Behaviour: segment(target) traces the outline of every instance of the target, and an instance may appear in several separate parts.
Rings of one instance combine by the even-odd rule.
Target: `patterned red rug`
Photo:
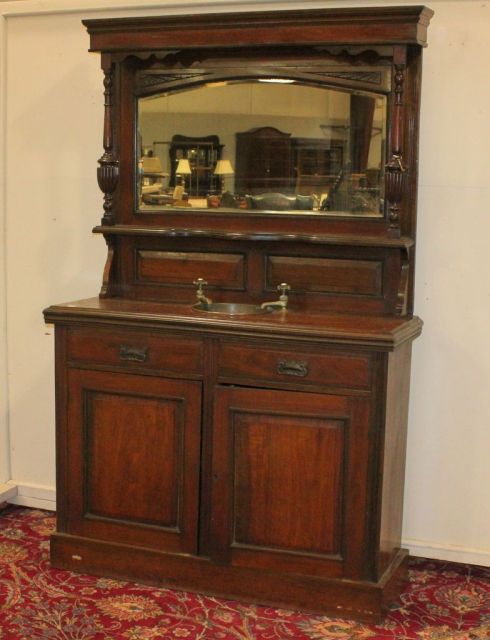
[[[488,640],[490,636],[490,569],[418,559],[411,559],[410,584],[382,625],[371,625],[277,609],[242,604],[236,602],[67,572],[50,568],[48,536],[54,525],[54,515],[48,512],[8,506],[0,515],[0,640],[115,640],[181,639],[192,640],[443,640]]]

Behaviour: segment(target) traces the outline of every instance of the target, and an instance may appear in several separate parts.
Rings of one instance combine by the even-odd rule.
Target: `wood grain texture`
[[[350,345],[391,350],[406,341],[416,338],[422,330],[422,322],[418,317],[405,318],[328,313],[305,313],[291,308],[285,313],[278,312],[257,316],[237,317],[203,314],[193,309],[191,304],[166,303],[118,298],[105,299],[91,298],[85,300],[52,306],[44,310],[45,321],[55,323],[80,323],[87,326],[104,324],[105,328],[146,329],[165,330],[170,333],[186,331],[188,336],[230,335],[253,338],[262,337],[289,342],[301,340],[307,341],[324,341],[330,345]]]
[[[210,287],[231,290],[235,289],[242,290],[244,286],[246,259],[244,255],[238,254],[214,253],[183,251],[161,251],[141,250],[136,253],[136,279],[143,282],[165,285],[172,285],[179,284],[194,289],[193,281],[200,277],[204,278]]]
[[[415,6],[191,15],[85,21],[93,50],[101,50],[105,82],[104,157],[100,160],[99,183],[106,197],[104,220],[94,231],[104,236],[109,248],[100,297],[49,307],[43,315],[56,325],[56,376],[58,517],[50,551],[53,566],[303,610],[373,620],[379,619],[399,592],[406,577],[406,552],[400,548],[411,342],[421,333],[421,319],[412,317],[421,59],[432,10]],[[155,91],[181,90],[185,84],[258,78],[272,73],[305,83],[385,96],[388,105],[385,185],[383,215],[337,215],[321,211],[297,213],[168,207],[151,213],[140,211],[137,194],[137,97],[151,95],[147,71],[158,76]],[[260,303],[276,298],[275,285],[286,280],[292,288],[287,309],[254,316],[213,315],[194,309],[193,279],[208,279],[213,301]],[[252,190],[265,179],[258,169]],[[255,158],[265,151],[259,143]]]
[[[369,418],[369,400],[341,396],[275,391],[256,389],[218,387],[215,391],[215,408],[213,426],[213,480],[211,516],[212,557],[217,561],[233,565],[267,567],[283,573],[296,572],[306,574],[358,578],[364,575],[363,555],[367,539],[364,520],[358,515],[365,512],[368,465],[367,444]],[[297,488],[303,486],[301,507]],[[294,480],[289,474],[296,472]],[[314,523],[310,518],[315,513]]]
[[[298,257],[288,256],[268,256],[266,270],[266,287],[272,289],[281,282],[288,282],[294,291],[305,292],[353,294],[358,294],[378,297],[382,295],[382,263],[377,261]]]
[[[340,554],[340,536],[344,447],[343,422],[326,418],[295,415],[282,415],[280,405],[276,408],[277,414],[234,411],[231,425],[234,435],[234,535],[233,546],[262,547],[322,554]]]
[[[68,398],[65,415],[61,417],[62,428],[67,434],[67,453],[62,465],[68,472],[60,490],[71,496],[66,528],[69,533],[108,540],[115,539],[125,543],[179,551],[195,551],[197,547],[197,527],[199,476],[201,383],[131,375],[71,369],[68,374]]]
[[[155,18],[127,18],[108,20],[87,20],[83,22],[91,36],[90,46],[92,51],[118,51],[123,50],[144,51],[173,46],[186,47],[235,46],[251,46],[266,43],[270,45],[291,43],[306,44],[339,43],[373,44],[383,42],[404,42],[426,45],[426,30],[433,12],[425,7],[410,7],[356,8],[323,10],[260,12],[198,15]]]
[[[287,282],[291,285],[290,306],[310,312],[329,311],[348,313],[361,311],[372,314],[394,313],[400,284],[400,257],[403,250],[396,247],[335,245],[322,247],[319,243],[298,242],[285,237],[279,248],[277,242],[236,237],[199,237],[193,234],[184,241],[178,237],[153,235],[145,236],[123,234],[118,236],[121,268],[119,286],[128,298],[161,300],[195,302],[195,287],[192,282],[202,276],[207,282],[213,301],[253,302],[259,303],[273,299],[279,283]]]
[[[381,580],[376,582],[331,579],[320,577],[289,574],[279,574],[269,571],[261,572],[258,580],[257,570],[244,567],[227,567],[211,562],[207,558],[166,553],[157,550],[132,547],[116,542],[108,542],[56,533],[51,536],[52,561],[53,567],[122,579],[134,579],[151,585],[167,587],[232,598],[247,602],[263,604],[283,608],[292,608],[313,613],[326,614],[354,619],[380,622],[407,579],[407,551],[400,552]]]
[[[200,373],[203,368],[203,359],[202,344],[200,340],[179,336],[160,335],[152,332],[145,332],[130,330],[73,328],[68,331],[67,344],[67,357],[69,362],[90,365],[111,365],[127,370],[157,370],[161,373],[166,371],[171,372],[181,371],[189,373]],[[137,359],[125,356],[132,351],[142,354],[141,358]]]
[[[119,521],[123,520],[146,523],[179,530],[179,495],[182,484],[181,469],[183,433],[182,409],[178,400],[149,398],[94,391],[89,391],[86,397],[86,470],[87,492],[85,504],[86,515],[93,515]]]
[[[222,342],[219,352],[218,375],[222,378],[235,380],[242,378],[259,381],[293,382],[299,384],[347,386],[351,389],[369,389],[371,382],[371,359],[369,354],[350,353],[338,350],[312,351],[303,347],[296,350],[276,349],[271,346],[266,350],[259,344],[254,344],[231,342]],[[294,366],[298,363],[302,365],[299,376]]]
[[[379,551],[377,563],[377,575],[381,576],[401,547],[402,524],[403,518],[403,500],[405,481],[405,469],[410,378],[411,344],[407,343],[388,356],[388,362],[386,392],[386,409],[382,443],[380,448],[384,452],[381,461],[380,478],[382,483],[380,495],[381,503],[379,507],[380,518],[379,539]]]

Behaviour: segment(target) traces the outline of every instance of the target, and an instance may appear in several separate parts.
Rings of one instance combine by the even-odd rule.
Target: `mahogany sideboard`
[[[55,324],[57,436],[57,528],[51,539],[51,562],[57,567],[262,603],[369,620],[379,619],[401,591],[407,574],[407,553],[401,546],[406,437],[412,340],[420,334],[422,323],[413,313],[413,302],[421,55],[432,10],[412,6],[87,20],[91,51],[101,52],[105,96],[104,149],[96,176],[105,199],[102,223],[93,231],[104,236],[109,250],[99,297],[46,308],[45,321]],[[342,169],[323,183],[312,153],[308,170],[319,193],[303,192],[292,171],[275,176],[273,193],[246,193],[232,174],[237,161],[236,133],[271,126],[324,151],[331,139],[341,151]],[[198,199],[186,194],[184,169],[168,153],[173,134],[199,138],[218,134],[228,172],[217,192]],[[157,157],[160,191],[150,205],[145,201],[141,157]],[[181,189],[165,187],[165,176],[182,174]],[[205,171],[220,173],[216,163]]]

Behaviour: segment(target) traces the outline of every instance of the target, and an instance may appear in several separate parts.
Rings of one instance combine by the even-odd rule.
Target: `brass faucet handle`
[[[202,278],[198,278],[192,282],[194,283],[192,284],[196,285],[199,291],[202,291],[203,286],[208,284],[208,282]]]
[[[281,293],[282,296],[286,296],[287,294],[291,289],[290,285],[286,283],[282,283],[277,286],[277,290]]]

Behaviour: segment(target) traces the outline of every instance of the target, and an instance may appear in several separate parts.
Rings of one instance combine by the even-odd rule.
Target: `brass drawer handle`
[[[123,361],[138,362],[146,362],[148,355],[148,348],[146,347],[141,348],[128,346],[129,345],[120,345],[119,350],[119,359]]]
[[[277,373],[282,374],[300,377],[304,377],[308,375],[308,363],[304,361],[284,360],[279,360],[277,366]]]

